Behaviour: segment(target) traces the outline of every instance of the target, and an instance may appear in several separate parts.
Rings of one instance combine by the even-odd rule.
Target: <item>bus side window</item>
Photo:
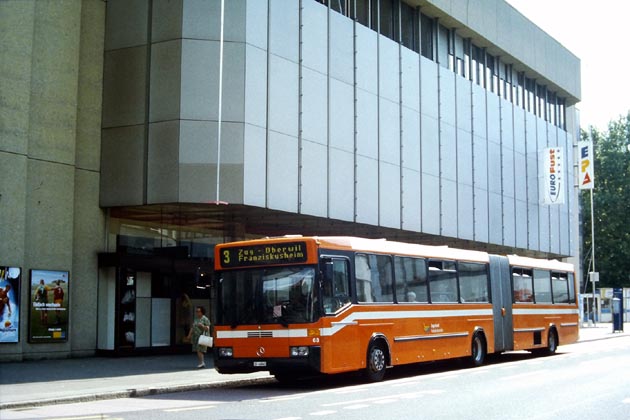
[[[329,276],[325,276],[322,287],[322,294],[324,310],[324,314],[333,314],[350,302],[349,285],[349,273],[347,260],[343,259],[331,259],[332,268],[329,272]]]
[[[533,287],[532,283],[533,279],[533,275],[531,270],[518,268],[513,268],[512,273],[513,291],[514,303],[530,302],[534,302],[533,295]]]

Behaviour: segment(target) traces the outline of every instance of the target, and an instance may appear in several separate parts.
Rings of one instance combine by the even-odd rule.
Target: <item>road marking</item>
[[[344,409],[349,410],[356,410],[366,408],[370,406],[369,404],[353,404],[355,405],[351,405],[343,407]]]
[[[445,392],[441,390],[429,390],[427,391],[423,391],[408,393],[398,394],[386,396],[382,396],[362,399],[351,401],[345,401],[333,403],[322,404],[323,407],[327,407],[342,406],[348,404],[356,404],[371,403],[384,400],[391,399],[407,399],[416,398],[424,395],[431,394],[437,394]]]
[[[304,397],[300,395],[298,396],[290,396],[272,397],[258,400],[260,401],[258,402],[265,403],[275,402],[282,401],[287,401],[292,400],[301,399]]]
[[[385,399],[374,401],[375,404],[386,404],[398,402],[398,400],[393,398],[389,398]]]
[[[93,415],[91,416],[87,416],[67,417],[61,417],[53,418],[50,420],[79,420],[100,419],[105,419],[114,420],[107,416],[97,415]]]
[[[274,420],[300,420],[303,418],[301,417],[286,417],[284,418],[279,418]]]
[[[537,370],[539,371],[534,371],[513,375],[512,375],[500,378],[502,380],[511,380],[523,378],[532,376],[539,375],[546,373],[546,372],[542,370]]]
[[[310,413],[311,416],[324,416],[328,415],[335,414],[338,412],[334,410],[324,410],[322,411]]]
[[[201,410],[205,409],[216,408],[216,406],[214,405],[203,405],[205,406],[186,407],[167,409],[162,410],[165,412],[181,412],[186,411]]]

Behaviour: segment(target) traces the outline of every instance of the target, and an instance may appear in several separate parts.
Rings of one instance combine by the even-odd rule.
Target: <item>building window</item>
[[[421,55],[428,59],[434,60],[434,21],[426,15],[422,14],[420,16],[420,27],[421,49]]]
[[[401,1],[400,7],[401,41],[402,45],[416,52],[419,52],[418,43],[418,27],[416,10],[410,6]]]

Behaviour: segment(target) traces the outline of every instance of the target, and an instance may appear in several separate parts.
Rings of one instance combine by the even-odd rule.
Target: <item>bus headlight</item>
[[[233,348],[229,347],[222,347],[218,349],[218,353],[219,357],[225,358],[229,358],[233,357]]]
[[[307,357],[309,354],[309,347],[305,346],[298,346],[294,347],[290,347],[290,356],[293,357]]]

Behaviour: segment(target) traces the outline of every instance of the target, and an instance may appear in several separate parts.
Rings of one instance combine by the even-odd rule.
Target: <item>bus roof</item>
[[[511,266],[523,267],[528,268],[537,268],[570,272],[574,272],[574,267],[571,263],[566,263],[555,260],[539,259],[524,257],[516,255],[508,255],[509,262]]]
[[[314,238],[322,247],[344,249],[351,249],[355,251],[360,251],[413,256],[422,256],[430,258],[453,259],[481,262],[489,262],[489,256],[486,252],[465,250],[444,246],[435,246],[405,243],[383,239],[369,239],[354,237],[341,237],[316,237]]]
[[[313,236],[287,235],[278,237],[271,237],[223,244],[219,246],[237,246],[259,244],[268,244],[298,241],[310,242],[324,248],[339,250],[350,250],[360,252],[369,252],[407,256],[420,256],[428,258],[461,260],[465,261],[489,263],[489,253],[481,251],[466,250],[445,246],[425,245],[392,241],[384,239],[371,239],[348,236]],[[510,265],[529,268],[537,268],[573,272],[574,268],[572,264],[553,260],[531,258],[514,255],[507,255]]]

